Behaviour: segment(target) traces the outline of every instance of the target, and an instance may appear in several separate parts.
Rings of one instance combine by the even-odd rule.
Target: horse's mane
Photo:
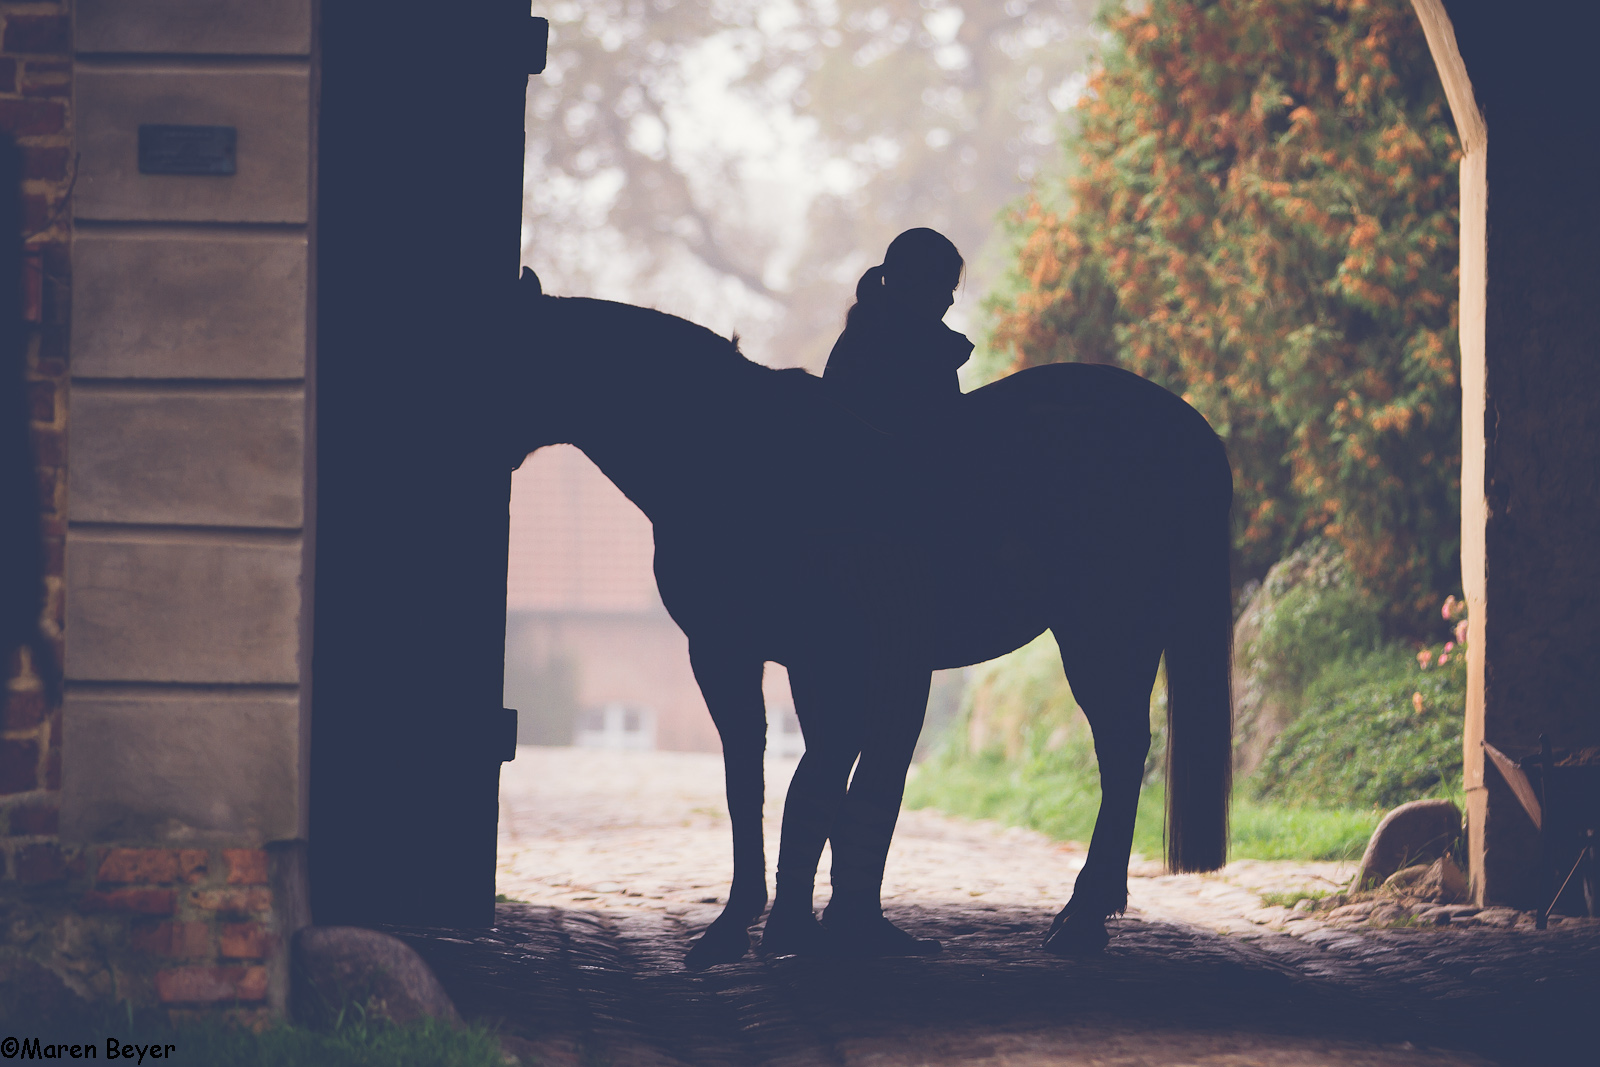
[[[771,369],[752,361],[739,350],[737,334],[730,339],[691,321],[658,309],[584,297],[546,297],[559,302],[558,309],[569,316],[577,332],[592,335],[604,334],[615,340],[621,333],[619,351],[648,353],[651,358],[664,351],[672,352],[674,369],[718,373],[774,373]]]

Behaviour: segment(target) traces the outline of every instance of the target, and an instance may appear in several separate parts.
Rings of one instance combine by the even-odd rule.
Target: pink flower
[[[1413,692],[1412,703],[1417,715],[1423,714],[1424,708],[1424,702],[1421,692]]]
[[[1457,625],[1455,629],[1455,636],[1458,643],[1464,644],[1466,639],[1468,625],[1466,620],[1462,620]]]
[[[1443,651],[1446,653],[1453,651],[1455,646],[1453,642],[1447,642],[1444,646]]]
[[[1432,650],[1424,649],[1417,653],[1417,660],[1421,668],[1426,669],[1432,658]]]
[[[1447,655],[1443,654],[1439,657],[1438,664],[1442,666],[1447,663],[1450,657]]]
[[[1452,618],[1457,602],[1455,596],[1451,595],[1447,597],[1442,606],[1441,613],[1444,620],[1448,621]]]

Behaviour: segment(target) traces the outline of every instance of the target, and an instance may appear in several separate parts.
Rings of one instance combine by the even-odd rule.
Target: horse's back
[[[941,611],[941,664],[968,662],[1008,650],[1002,646],[1073,616],[1125,617],[1133,606],[1147,604],[1172,582],[1181,544],[1201,515],[1225,511],[1231,498],[1231,476],[1220,440],[1194,408],[1158,385],[1116,367],[1062,363],[1023,371],[967,395],[953,479],[960,508],[945,524],[935,554],[946,603]]]

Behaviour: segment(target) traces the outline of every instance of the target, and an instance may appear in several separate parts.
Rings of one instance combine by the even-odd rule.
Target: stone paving
[[[696,974],[682,969],[683,952],[718,911],[731,868],[719,756],[602,752],[524,747],[503,772],[499,890],[514,902],[498,905],[496,928],[481,935],[398,929],[432,963],[466,1015],[498,1025],[507,1048],[526,1062],[553,1065],[821,1065],[857,1067],[1187,1064],[1226,1065],[1596,1063],[1590,1018],[1600,987],[1600,923],[1574,919],[1537,933],[1509,912],[1437,925],[1330,924],[1324,915],[1262,906],[1262,891],[1333,890],[1350,874],[1349,865],[1240,861],[1213,875],[1165,875],[1157,863],[1137,862],[1130,878],[1130,909],[1102,956],[1060,960],[1037,950],[1053,912],[1066,900],[1085,851],[1032,833],[920,811],[903,813],[886,880],[887,909],[900,925],[947,947],[937,958],[860,961],[758,958]],[[781,799],[793,762],[768,761],[768,841],[774,858]],[[826,855],[818,903],[826,898]]]

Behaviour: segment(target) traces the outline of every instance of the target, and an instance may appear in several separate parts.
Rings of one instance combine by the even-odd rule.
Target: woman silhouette
[[[857,283],[856,301],[847,314],[846,327],[833,348],[823,376],[837,399],[861,418],[884,431],[897,434],[918,431],[943,414],[960,394],[956,370],[969,358],[974,344],[942,322],[965,265],[956,247],[935,229],[913,228],[902,233],[888,246],[883,263],[868,270]]]

